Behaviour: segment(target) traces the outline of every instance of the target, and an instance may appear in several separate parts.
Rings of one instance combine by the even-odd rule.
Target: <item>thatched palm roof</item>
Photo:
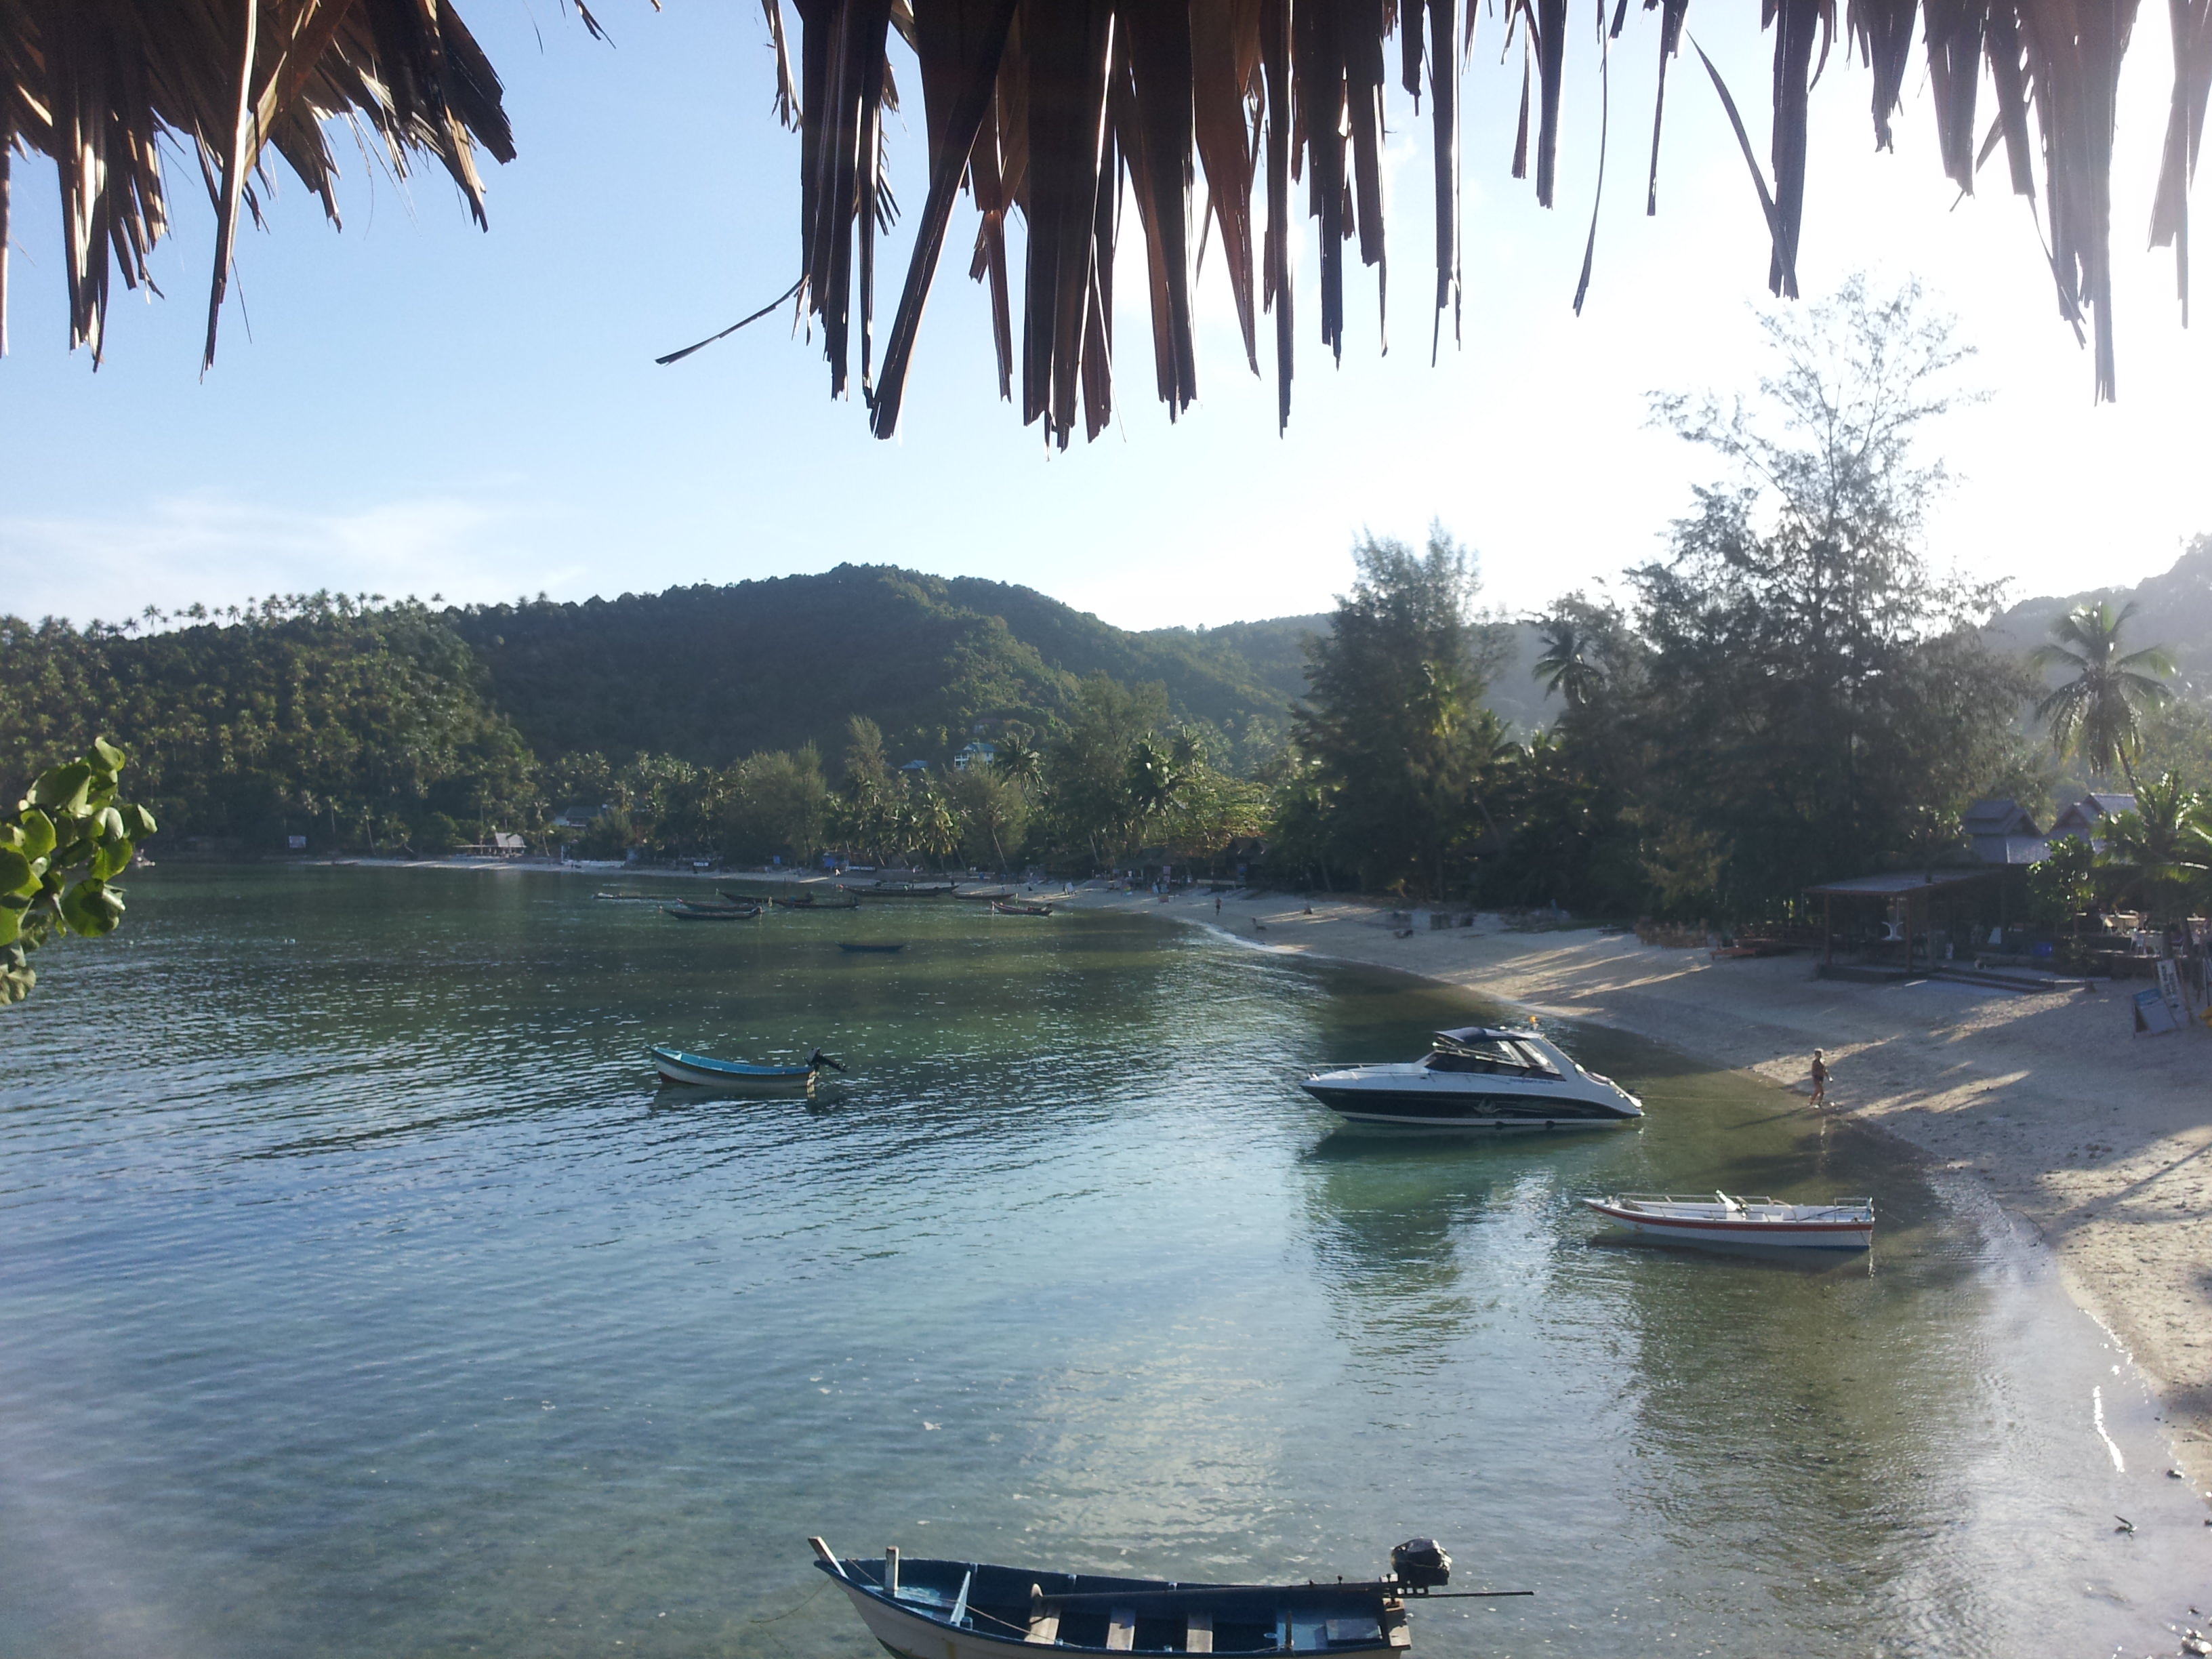
[[[1110,417],[1116,181],[1129,190],[1145,238],[1157,390],[1173,416],[1195,396],[1191,304],[1194,180],[1200,177],[1234,292],[1248,357],[1256,371],[1255,303],[1273,316],[1279,414],[1287,422],[1294,360],[1290,258],[1297,181],[1318,231],[1321,343],[1340,352],[1346,248],[1382,275],[1383,96],[1390,77],[1428,104],[1434,174],[1435,307],[1457,322],[1463,252],[1458,222],[1457,82],[1474,34],[1477,0],[792,0],[801,22],[799,75],[786,62],[780,0],[763,0],[779,50],[783,106],[802,131],[804,302],[822,324],[834,392],[845,390],[856,302],[863,384],[878,436],[895,430],[914,339],[955,194],[964,184],[983,215],[970,272],[991,284],[1002,392],[1012,397],[1015,366],[1004,219],[1018,208],[1027,226],[1019,366],[1022,413],[1064,446],[1079,419],[1093,437]],[[2112,396],[2110,175],[2119,71],[2136,0],[1926,0],[1923,36],[1943,166],[1963,191],[2001,141],[2015,192],[2040,199],[2061,314],[2094,329],[2098,395]],[[1762,0],[1774,38],[1771,147],[1762,166],[1728,90],[1706,62],[1742,146],[1771,233],[1769,288],[1793,297],[1804,202],[1808,88],[1835,41],[1836,0]],[[884,43],[896,27],[918,54],[929,134],[930,182],[915,251],[878,371],[872,349],[874,236],[884,211],[880,111],[893,97]],[[2170,0],[2177,78],[2150,240],[2175,248],[2186,319],[2187,196],[2212,83],[2212,0]],[[1503,0],[1507,41],[1524,52],[1521,119],[1511,171],[1552,205],[1570,25],[1567,0]],[[1921,0],[1850,0],[1844,24],[1872,75],[1875,135],[1885,148],[1911,57]],[[1688,0],[1644,0],[1661,66],[1646,208],[1654,212],[1666,67],[1683,41]],[[1977,147],[1978,106],[1984,62],[1997,107]],[[1613,0],[1607,48],[1628,23],[1629,0]],[[1255,178],[1264,180],[1265,218],[1255,239],[1252,211]]]
[[[802,303],[822,325],[834,392],[847,391],[857,323],[861,384],[878,435],[894,432],[925,301],[963,188],[981,212],[969,272],[989,287],[1002,391],[1061,446],[1079,424],[1096,436],[1112,412],[1114,248],[1125,186],[1144,235],[1156,389],[1173,416],[1196,396],[1191,273],[1198,240],[1217,237],[1255,373],[1260,316],[1272,316],[1280,416],[1287,421],[1293,368],[1293,185],[1318,227],[1320,342],[1340,351],[1347,246],[1382,276],[1383,90],[1393,76],[1426,106],[1434,166],[1435,307],[1457,320],[1462,256],[1458,222],[1457,88],[1480,0],[791,0],[799,23],[795,66],[781,0],[762,0],[776,48],[779,109],[800,134]],[[256,212],[255,171],[272,147],[337,217],[325,123],[342,116],[367,129],[398,172],[414,151],[437,157],[483,219],[473,148],[512,155],[496,76],[447,0],[0,0],[0,319],[4,319],[7,152],[21,145],[60,166],[73,341],[99,349],[112,261],[134,286],[167,221],[157,147],[167,137],[196,158],[218,217],[207,350],[210,361],[239,210]],[[2138,0],[1849,0],[1843,27],[1872,74],[1874,130],[1884,146],[1921,25],[1943,166],[1964,191],[2001,142],[2014,191],[2039,200],[2061,314],[2094,331],[2098,395],[2112,395],[2110,179],[2118,77]],[[1761,0],[1774,40],[1771,143],[1762,164],[1717,72],[1771,230],[1770,288],[1796,294],[1810,83],[1834,43],[1837,0]],[[895,28],[916,53],[928,131],[929,183],[897,307],[878,362],[873,337],[877,237],[896,212],[884,175],[883,113],[896,102],[888,46]],[[2176,77],[2150,240],[2175,249],[2186,318],[2189,189],[2212,84],[2212,0],[2169,0]],[[1521,125],[1511,170],[1552,205],[1570,29],[1567,0],[1503,0],[1507,43],[1525,55]],[[1684,40],[1688,0],[1643,0],[1662,75]],[[1017,210],[1024,225],[1018,359],[1006,220]],[[1984,65],[1996,108],[1977,139]],[[1648,207],[1655,210],[1660,112],[1656,109]],[[1614,0],[1607,40],[1623,35],[1630,3]],[[1202,178],[1206,224],[1194,224],[1194,188]]]
[[[204,363],[211,362],[240,211],[260,215],[254,179],[271,148],[338,220],[325,123],[343,117],[375,142],[394,172],[404,175],[410,152],[433,156],[445,167],[483,222],[482,185],[474,163],[477,145],[504,161],[514,154],[496,75],[458,15],[439,0],[0,0],[0,349],[4,343],[9,152],[20,146],[53,158],[59,171],[72,343],[100,356],[112,270],[132,288],[149,281],[146,256],[169,224],[160,146],[173,139],[196,161],[217,216]]]

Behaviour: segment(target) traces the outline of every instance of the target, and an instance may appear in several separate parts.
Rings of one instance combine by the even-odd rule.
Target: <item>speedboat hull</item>
[[[891,1575],[882,1559],[823,1559],[816,1565],[836,1580],[872,1636],[898,1659],[985,1659],[1046,1652],[1101,1654],[1128,1652],[1240,1654],[1326,1653],[1344,1659],[1397,1659],[1411,1651],[1403,1601],[1376,1585],[1212,1586],[1046,1571],[972,1563],[908,1559]]]
[[[1409,1090],[1330,1087],[1319,1077],[1300,1085],[1310,1095],[1349,1121],[1419,1128],[1486,1131],[1570,1130],[1623,1127],[1640,1121],[1641,1113],[1589,1112],[1580,1102],[1533,1099],[1527,1097],[1455,1094],[1446,1096]]]
[[[1631,1195],[1583,1200],[1584,1206],[1638,1236],[1668,1242],[1856,1250],[1870,1248],[1875,1221],[1871,1200],[1843,1200],[1820,1206],[1782,1204],[1763,1198],[1691,1200],[1657,1195]]]
[[[1583,1069],[1563,1052],[1529,1030],[1467,1027],[1437,1034],[1437,1051],[1416,1062],[1354,1066],[1315,1074],[1299,1085],[1307,1094],[1352,1122],[1407,1127],[1486,1132],[1582,1130],[1632,1125],[1643,1118],[1641,1102],[1607,1078]]]

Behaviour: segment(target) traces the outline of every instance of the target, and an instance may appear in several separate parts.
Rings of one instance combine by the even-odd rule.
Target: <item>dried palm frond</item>
[[[1321,342],[1334,354],[1342,349],[1346,243],[1383,280],[1382,96],[1392,33],[1406,89],[1431,98],[1437,333],[1448,303],[1457,322],[1463,244],[1458,223],[1458,79],[1475,27],[1475,0],[915,0],[912,36],[930,108],[931,191],[880,380],[870,392],[873,430],[892,434],[953,196],[964,183],[983,214],[970,274],[991,283],[1002,395],[1013,397],[1006,219],[1018,210],[1027,228],[1020,397],[1024,417],[1064,447],[1081,410],[1093,436],[1111,413],[1112,270],[1125,191],[1144,236],[1156,386],[1172,417],[1197,395],[1192,315],[1193,191],[1202,173],[1209,225],[1218,235],[1249,359],[1256,373],[1252,212],[1255,177],[1264,179],[1266,218],[1257,259],[1260,305],[1274,314],[1279,420],[1287,423],[1291,377],[1291,184],[1303,179],[1318,234]],[[2094,327],[2097,395],[2113,396],[2110,260],[2110,175],[2118,78],[2137,0],[1925,0],[1849,2],[1843,26],[1872,74],[1875,136],[1885,148],[1920,27],[1943,167],[1963,191],[2001,140],[2014,191],[2035,198],[2037,154],[2061,313]],[[860,131],[888,20],[886,0],[797,0],[808,65],[860,65],[849,74],[811,68],[799,100],[807,307],[821,320],[836,391],[843,389],[853,290],[848,249],[872,234]],[[1774,39],[1768,160],[1762,168],[1735,100],[1706,61],[1752,170],[1770,233],[1769,287],[1794,297],[1805,200],[1808,99],[1839,27],[1836,0],[1761,0]],[[2170,0],[2176,82],[2151,232],[2154,245],[2174,246],[2186,318],[2188,197],[2212,83],[2212,0]],[[1518,32],[1528,64],[1513,175],[1533,173],[1539,204],[1554,200],[1570,25],[1568,0],[1504,0],[1509,52]],[[1644,0],[1657,19],[1662,76],[1683,40],[1689,0]],[[1985,63],[1997,108],[1987,139],[1975,149],[1976,104]],[[1656,211],[1661,106],[1655,107],[1647,211]],[[1627,0],[1616,0],[1608,40],[1626,22]],[[857,295],[864,328],[873,300],[865,280]]]
[[[375,136],[387,165],[404,178],[411,152],[434,156],[454,179],[480,224],[485,222],[476,147],[505,162],[514,154],[495,73],[457,13],[437,0],[0,0],[0,349],[4,347],[7,156],[16,147],[52,157],[59,172],[71,341],[100,359],[112,270],[131,287],[149,283],[146,257],[169,226],[159,147],[169,138],[193,155],[216,211],[217,236],[203,369],[211,362],[240,211],[259,217],[265,153],[273,148],[337,222],[336,168],[324,124],[343,117]]]

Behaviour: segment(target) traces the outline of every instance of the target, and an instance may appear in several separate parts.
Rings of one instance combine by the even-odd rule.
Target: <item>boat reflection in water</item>
[[[1413,1062],[1361,1065],[1316,1073],[1299,1085],[1307,1093],[1352,1122],[1421,1127],[1484,1130],[1590,1128],[1637,1122],[1644,1115],[1641,1101],[1601,1074],[1587,1071],[1551,1042],[1527,1030],[1472,1026],[1435,1032],[1431,1053]]]

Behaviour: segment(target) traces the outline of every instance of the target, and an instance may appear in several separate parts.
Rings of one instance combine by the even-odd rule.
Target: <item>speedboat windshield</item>
[[[1506,1073],[1555,1077],[1560,1073],[1549,1057],[1511,1033],[1472,1028],[1464,1030],[1434,1033],[1434,1050],[1425,1061],[1429,1070],[1446,1072]]]

